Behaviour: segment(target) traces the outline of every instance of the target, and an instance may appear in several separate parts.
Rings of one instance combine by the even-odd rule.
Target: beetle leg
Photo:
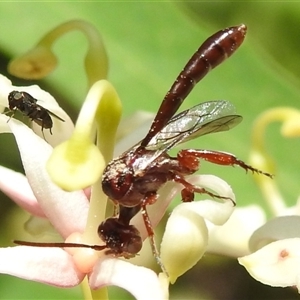
[[[195,161],[197,159],[203,159],[212,163],[221,165],[230,166],[238,165],[247,171],[249,170],[255,173],[262,174],[267,176],[271,178],[274,176],[272,174],[266,173],[247,164],[233,155],[229,153],[209,150],[193,149],[186,149],[180,151],[177,156],[178,162],[185,167],[191,168],[192,171],[195,171],[199,168]]]

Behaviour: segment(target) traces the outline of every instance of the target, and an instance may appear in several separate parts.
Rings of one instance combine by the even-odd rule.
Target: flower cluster
[[[299,249],[300,243],[300,235],[298,230],[300,223],[300,202],[298,198],[295,206],[289,207],[285,202],[276,183],[276,180],[269,181],[262,177],[256,177],[257,182],[263,193],[267,204],[274,217],[266,222],[261,217],[261,224],[257,223],[257,228],[249,237],[249,251],[248,255],[239,258],[239,261],[255,279],[265,284],[278,287],[297,286],[300,293],[299,269],[300,257]],[[250,158],[253,164],[270,172],[274,172],[274,162],[266,152],[264,143],[265,139],[265,130],[268,124],[275,121],[282,121],[281,134],[285,137],[298,137],[300,134],[300,111],[296,109],[288,107],[279,107],[268,110],[259,116],[254,124],[252,140],[253,147],[250,153]]]
[[[66,112],[61,109],[55,99],[37,86],[15,87],[5,76],[0,76],[0,104],[3,110],[8,107],[7,95],[14,90],[27,92],[39,101],[40,105],[66,121],[62,122],[53,116],[53,136],[45,129],[45,139],[38,124],[33,124],[33,130],[21,122],[4,114],[0,114],[0,131],[14,134],[18,146],[25,173],[24,175],[0,166],[0,189],[21,207],[33,216],[48,221],[65,242],[91,245],[103,243],[97,235],[97,228],[106,217],[106,208],[109,203],[101,188],[101,175],[105,166],[112,158],[121,109],[121,103],[112,85],[105,79],[107,72],[107,59],[101,38],[94,28],[82,21],[71,21],[59,26],[43,38],[34,49],[10,63],[9,68],[13,74],[26,78],[43,78],[56,65],[56,59],[50,48],[56,39],[69,30],[79,29],[86,34],[90,46],[85,61],[90,88],[80,112],[75,127]],[[93,249],[21,246],[0,248],[0,273],[7,274],[60,287],[71,287],[81,284],[85,286],[87,298],[108,298],[104,286],[115,285],[126,289],[138,299],[168,299],[168,282],[173,283],[199,260],[207,249],[209,240],[209,230],[225,223],[233,212],[234,207],[231,201],[217,202],[210,200],[181,204],[173,212],[168,221],[161,245],[161,260],[168,273],[157,274],[148,268],[142,267]],[[170,202],[181,189],[176,183],[169,183],[161,189],[156,203],[150,206],[148,211],[153,227],[157,225],[163,216]],[[187,179],[192,183],[211,190],[217,194],[235,200],[234,194],[226,182],[214,176],[208,175],[195,175]],[[129,146],[134,144],[133,140],[145,133],[147,125],[142,126],[149,117],[135,118],[135,130],[119,142],[119,149],[126,150],[123,145]],[[139,230],[144,241],[147,235],[141,215],[139,214],[131,221]]]

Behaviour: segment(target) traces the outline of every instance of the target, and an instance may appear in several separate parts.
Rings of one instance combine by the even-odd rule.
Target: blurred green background
[[[247,161],[249,153],[251,125],[257,115],[267,109],[277,106],[288,106],[299,107],[300,61],[300,3],[268,2],[167,2],[65,2],[0,2],[0,17],[1,31],[0,38],[1,72],[5,74],[8,60],[27,51],[49,30],[61,23],[73,19],[83,19],[92,23],[102,34],[110,60],[109,78],[122,99],[125,117],[138,109],[156,112],[165,94],[184,65],[199,46],[209,36],[223,27],[245,23],[248,27],[247,39],[236,54],[201,81],[182,106],[183,110],[206,100],[225,99],[231,101],[245,120],[237,127],[229,132],[206,136],[190,143],[189,147],[228,151]],[[255,282],[235,260],[224,261],[207,255],[198,265],[171,288],[171,299],[293,299],[297,293],[290,290],[270,288]],[[81,32],[72,32],[57,42],[54,48],[61,64],[55,71],[39,84],[53,94],[62,106],[68,110],[74,120],[87,91],[87,83],[83,67],[83,57],[88,45]],[[285,140],[279,134],[279,124],[274,124],[268,129],[266,142],[269,151],[277,163],[276,179],[289,205],[295,203],[299,193],[299,139]],[[0,275],[0,299],[81,299],[80,289],[62,290]],[[211,173],[223,178],[232,186],[237,198],[237,205],[241,206],[252,203],[263,204],[261,195],[250,174],[246,175],[243,170],[202,164],[201,173]],[[1,194],[0,210],[1,220],[1,246],[5,246],[18,235],[23,222],[15,223],[16,212],[10,201]],[[13,138],[9,135],[1,135],[0,140],[0,164],[18,170],[22,169]],[[132,299],[125,293],[111,288],[112,299]],[[15,85],[25,83],[10,76]]]

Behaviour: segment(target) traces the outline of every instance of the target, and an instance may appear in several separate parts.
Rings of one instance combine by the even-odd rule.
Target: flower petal
[[[125,289],[131,293],[136,299],[143,300],[154,300],[165,299],[169,298],[165,294],[157,275],[151,270],[143,267],[137,266],[119,259],[111,258],[107,258],[102,260],[95,266],[93,271],[90,276],[89,281],[91,288],[96,289],[108,285],[114,285]]]
[[[72,287],[79,284],[83,279],[85,275],[78,271],[74,265],[72,257],[69,255],[62,248],[42,248],[23,246],[18,246],[16,247],[0,248],[0,273],[7,274],[21,278],[60,287]]]
[[[1,114],[0,115],[0,133],[11,133],[11,131],[8,125],[9,117],[5,115]]]
[[[161,246],[161,256],[162,262],[168,272],[171,284],[175,282],[177,278],[183,274],[197,263],[206,250],[208,241],[208,230],[204,218],[215,224],[220,225],[224,224],[228,220],[234,209],[234,204],[232,203],[235,199],[233,192],[227,183],[219,178],[211,175],[195,175],[188,178],[189,182],[210,189],[224,197],[228,197],[233,201],[227,200],[222,203],[211,200],[196,201],[187,203],[183,203],[177,206],[173,211],[167,223],[165,232]]]
[[[26,177],[22,174],[14,171],[10,169],[0,166],[0,189],[18,205],[27,211],[31,214],[41,217],[45,217],[45,215],[41,209],[34,195]]]
[[[261,282],[268,285],[281,287],[292,286],[299,284],[300,273],[299,269],[300,261],[300,238],[293,238],[291,239],[286,239],[274,242],[269,244],[252,254],[238,259],[239,263],[245,267],[252,277]]]
[[[300,238],[299,228],[300,226],[300,216],[296,215],[292,216],[283,216],[275,218],[269,221],[255,231],[251,237],[249,241],[249,245],[251,252],[253,252],[270,243],[271,242],[278,240],[290,238]]]
[[[176,207],[168,220],[161,245],[161,260],[168,273],[170,282],[174,283],[178,277],[183,274],[197,263],[204,253],[206,249],[208,241],[208,231],[203,218],[193,210],[189,204],[195,204],[193,203],[184,203]]]
[[[35,135],[32,130],[31,130],[21,122],[13,119],[8,123],[17,141],[23,164],[26,175],[33,192],[37,199],[42,209],[53,225],[62,236],[65,237],[69,236],[74,231],[82,232],[85,228],[89,206],[88,200],[87,199],[82,191],[68,192],[63,191],[52,182],[46,170],[45,165],[52,151],[52,147],[42,139]]]
[[[210,200],[203,200],[180,204],[188,204],[190,209],[194,210],[196,212],[205,219],[211,222],[216,225],[223,225],[229,218],[234,210],[234,206],[233,202],[235,202],[235,196],[230,186],[223,180],[213,175],[194,175],[188,177],[188,182],[198,186],[211,190],[215,193],[223,197],[229,198],[232,200],[223,200],[224,202],[222,203]]]
[[[248,244],[250,237],[257,228],[263,224],[264,224],[266,217],[263,210],[259,206],[255,205],[245,207],[241,208],[235,208],[231,216],[227,222],[222,226],[216,226],[207,221],[207,225],[209,230],[209,241],[207,251],[212,253],[216,253],[220,254],[234,257],[238,257],[246,255],[250,253],[249,246]]]

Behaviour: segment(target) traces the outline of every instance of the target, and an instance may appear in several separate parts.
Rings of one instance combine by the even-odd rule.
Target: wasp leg
[[[212,197],[212,198],[216,198],[226,200],[230,200],[235,206],[235,202],[231,198],[218,195],[213,193],[209,191],[204,188],[199,187],[192,184],[186,181],[184,177],[180,175],[176,174],[174,174],[173,180],[176,182],[181,183],[184,187],[181,192],[182,201],[185,202],[190,202],[194,200],[194,193],[206,194]]]
[[[195,159],[203,159],[212,163],[221,165],[230,166],[238,165],[247,171],[249,170],[253,172],[253,173],[262,174],[271,178],[274,176],[268,173],[267,173],[248,165],[244,162],[233,155],[229,153],[209,150],[191,149],[185,149],[187,150],[182,150],[178,153],[177,158],[178,162],[185,167],[190,167],[191,169],[196,171],[198,168],[195,163]]]
[[[141,208],[141,212],[144,222],[148,235],[152,251],[153,254],[158,264],[161,268],[164,273],[168,275],[168,274],[161,260],[160,256],[154,237],[154,233],[152,224],[147,211],[146,206],[155,202],[157,195],[149,192],[149,196],[144,198],[142,202]]]

